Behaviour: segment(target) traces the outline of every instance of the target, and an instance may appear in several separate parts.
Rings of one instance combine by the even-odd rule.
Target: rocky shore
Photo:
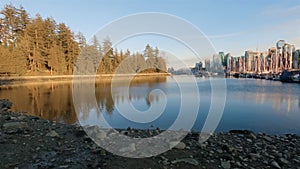
[[[69,125],[53,122],[36,117],[9,111],[12,105],[9,101],[1,99],[0,102],[0,168],[117,168],[191,168],[219,168],[223,169],[236,168],[273,168],[277,169],[292,168],[296,168],[300,169],[300,136],[291,134],[285,135],[269,135],[262,133],[254,133],[250,131],[234,130],[224,133],[215,133],[204,143],[198,143],[199,133],[190,133],[176,146],[172,149],[160,155],[153,157],[138,159],[127,158],[118,156],[110,153],[99,147],[87,136],[82,127],[75,125]],[[159,129],[153,130],[139,130],[128,128],[128,129],[118,131],[132,137],[140,137],[157,135],[161,132]]]

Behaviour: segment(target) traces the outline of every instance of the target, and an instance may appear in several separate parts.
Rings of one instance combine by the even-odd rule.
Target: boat
[[[291,77],[291,78],[293,82],[300,82],[299,77],[299,73],[294,75]]]
[[[300,71],[298,70],[294,71],[284,70],[281,75],[280,77],[280,81],[285,82],[299,82],[299,77]]]

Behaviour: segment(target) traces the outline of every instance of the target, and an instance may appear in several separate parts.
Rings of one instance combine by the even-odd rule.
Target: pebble
[[[257,159],[261,158],[261,155],[259,154],[254,153],[250,153],[249,155],[251,158],[252,159]]]
[[[271,162],[271,166],[272,166],[278,169],[281,169],[280,165],[275,161],[274,160]]]
[[[173,148],[181,150],[186,148],[186,147],[185,143],[181,142],[173,141],[169,143],[170,148],[172,148],[173,146]]]
[[[172,161],[171,163],[174,164],[182,162],[197,166],[198,164],[199,166],[199,162],[196,160],[192,158],[183,158],[185,159],[180,159]]]
[[[3,124],[3,128],[8,129],[23,128],[28,127],[27,123],[25,122],[8,122]]]
[[[119,148],[119,152],[123,153],[128,152],[132,152],[136,150],[135,143],[131,143],[128,147],[124,147],[120,149]]]
[[[231,167],[231,165],[229,161],[223,161],[222,160],[221,165],[224,169],[230,169]]]
[[[267,136],[263,136],[263,139],[269,142],[271,142],[273,139],[271,137]]]
[[[284,164],[289,164],[289,160],[288,162],[287,160],[283,158],[279,158],[279,161]]]
[[[52,130],[50,132],[46,134],[46,136],[51,137],[59,137],[59,135],[56,131]]]

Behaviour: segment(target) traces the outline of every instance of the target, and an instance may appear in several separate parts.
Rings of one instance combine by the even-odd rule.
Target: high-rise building
[[[228,53],[225,55],[226,61],[226,71],[228,72],[232,71],[232,57],[230,53]]]
[[[246,63],[245,67],[247,72],[253,72],[257,71],[257,64],[258,66],[257,60],[260,55],[260,53],[256,51],[247,50],[249,51],[245,51],[245,63]]]
[[[205,61],[205,68],[207,71],[211,71],[211,64],[209,63],[211,63],[210,59],[205,59],[204,63]]]

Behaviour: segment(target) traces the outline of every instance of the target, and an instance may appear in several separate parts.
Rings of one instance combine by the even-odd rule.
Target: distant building
[[[204,70],[203,65],[203,64],[200,60],[199,62],[195,64],[195,67],[191,68],[191,72],[195,75],[197,75],[202,71]]]
[[[209,63],[211,63],[210,59],[205,59],[204,63],[205,61],[205,68],[207,71],[211,71],[211,64]]]
[[[228,72],[232,71],[232,57],[230,53],[227,53],[225,57],[226,59],[226,72]]]
[[[257,71],[257,67],[258,63],[257,64],[258,58],[258,56],[260,56],[259,52],[255,51],[247,50],[249,51],[245,51],[245,55],[246,71],[249,72],[253,72]]]

